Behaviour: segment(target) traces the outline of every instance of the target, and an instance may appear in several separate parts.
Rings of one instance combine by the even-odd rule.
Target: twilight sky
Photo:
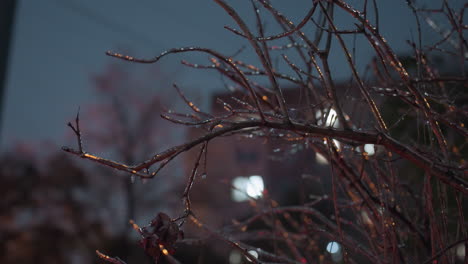
[[[227,14],[211,0],[140,0],[136,1],[120,0],[18,0],[16,20],[11,48],[3,113],[3,120],[0,145],[2,151],[19,142],[37,142],[47,140],[59,146],[65,144],[66,123],[72,120],[79,106],[83,107],[98,100],[93,91],[89,75],[106,71],[106,66],[117,60],[104,55],[105,50],[126,51],[138,57],[151,57],[168,48],[190,46],[201,46],[215,49],[225,54],[232,54],[248,42],[224,29],[224,25],[236,26]],[[207,56],[183,54],[164,58],[159,67],[174,79],[170,82],[176,82],[195,99],[207,101],[210,92],[223,90],[218,74],[212,72],[189,69],[180,65],[181,58],[200,63],[207,63]],[[381,31],[398,53],[408,50],[405,40],[410,38],[415,29],[414,20],[404,0],[380,1]],[[311,1],[295,1],[273,0],[273,5],[289,17],[297,24],[307,12]],[[250,1],[230,0],[238,12],[245,17],[253,30],[253,16]],[[341,51],[335,47],[332,62],[337,77],[349,77],[339,66],[342,62]],[[281,32],[270,18],[266,10],[261,10],[267,17],[267,35]],[[358,49],[358,56],[363,64],[368,61],[370,53],[366,44],[366,48]],[[337,13],[338,25],[347,25],[348,16]],[[125,63],[124,67],[133,70],[150,66]],[[250,50],[246,50],[240,57],[254,63]],[[159,87],[153,92],[164,92],[171,87]],[[362,1],[354,0],[349,3],[358,6]]]

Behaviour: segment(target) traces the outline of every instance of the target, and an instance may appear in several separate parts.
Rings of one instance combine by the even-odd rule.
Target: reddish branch
[[[62,148],[65,151],[107,166],[134,174],[143,178],[153,178],[157,173],[145,174],[140,173],[143,169],[148,169],[155,164],[159,162],[165,165],[168,159],[172,159],[184,152],[189,150],[198,145],[229,133],[237,132],[241,134],[243,129],[259,127],[280,129],[295,132],[299,132],[307,137],[318,138],[328,137],[340,140],[348,141],[351,143],[381,145],[394,152],[423,170],[438,177],[441,181],[468,196],[468,185],[462,178],[464,169],[455,167],[448,166],[422,154],[410,147],[396,140],[384,133],[369,133],[354,131],[346,131],[329,128],[324,128],[304,123],[265,121],[257,120],[259,121],[245,121],[233,123],[227,126],[215,130],[187,143],[171,148],[155,155],[146,161],[136,165],[128,165],[69,148]],[[156,173],[161,169],[159,167]]]

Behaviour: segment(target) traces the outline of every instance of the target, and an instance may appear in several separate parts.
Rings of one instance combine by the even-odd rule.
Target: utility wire
[[[52,1],[62,8],[66,9],[76,14],[86,18],[94,22],[115,32],[125,36],[125,39],[130,39],[139,44],[143,44],[148,47],[153,48],[159,46],[156,41],[149,37],[136,31],[130,27],[124,25],[111,20],[104,15],[100,14],[89,8],[81,4],[79,4],[71,0],[50,0]]]

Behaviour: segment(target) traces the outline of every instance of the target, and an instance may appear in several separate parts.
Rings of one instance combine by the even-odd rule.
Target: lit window
[[[248,253],[252,255],[255,259],[258,259],[258,253],[254,250],[249,250]],[[252,260],[247,259],[250,261]]]
[[[341,248],[340,244],[334,241],[332,241],[328,243],[326,247],[326,251],[330,253],[333,261],[336,262],[340,262],[342,259],[342,255]]]
[[[341,150],[341,145],[339,141],[335,139],[333,139],[333,143],[335,147],[339,150]],[[324,140],[323,142],[326,146],[327,144],[327,140]]]
[[[326,249],[329,253],[334,254],[339,252],[340,250],[340,245],[336,242],[333,241],[328,243]]]
[[[264,189],[264,185],[263,180],[261,176],[250,176],[249,179],[247,186],[246,191],[249,196],[254,198],[258,198],[262,196],[262,193]]]
[[[257,198],[261,197],[264,189],[263,177],[255,175],[248,177],[238,177],[234,178],[232,183],[233,187],[231,194],[232,199],[237,202],[240,202],[248,200],[251,198]]]
[[[373,144],[366,144],[363,146],[358,147],[354,150],[356,150],[356,152],[361,153],[364,151],[367,156],[371,156],[375,154],[375,145]]]
[[[375,151],[374,144],[365,144],[364,146],[364,150],[367,154],[368,155],[370,156],[375,154]]]
[[[247,183],[247,179],[244,177],[235,177],[232,183],[233,186],[231,194],[232,199],[237,202],[240,202],[248,200],[248,197],[245,191]]]
[[[336,128],[339,126],[339,122],[338,120],[336,111],[334,109],[330,109],[329,112],[324,112],[323,114],[321,110],[318,110],[316,113],[317,125],[321,126],[323,125],[323,121],[325,118],[326,116],[325,125],[323,126],[328,127],[332,126],[330,127]]]
[[[229,256],[229,263],[232,264],[238,264],[242,263],[242,259],[243,255],[238,251],[236,250],[232,250]],[[254,257],[256,259],[258,259],[258,252],[254,250],[249,250],[248,253]],[[246,257],[249,262],[253,262],[248,258]]]

